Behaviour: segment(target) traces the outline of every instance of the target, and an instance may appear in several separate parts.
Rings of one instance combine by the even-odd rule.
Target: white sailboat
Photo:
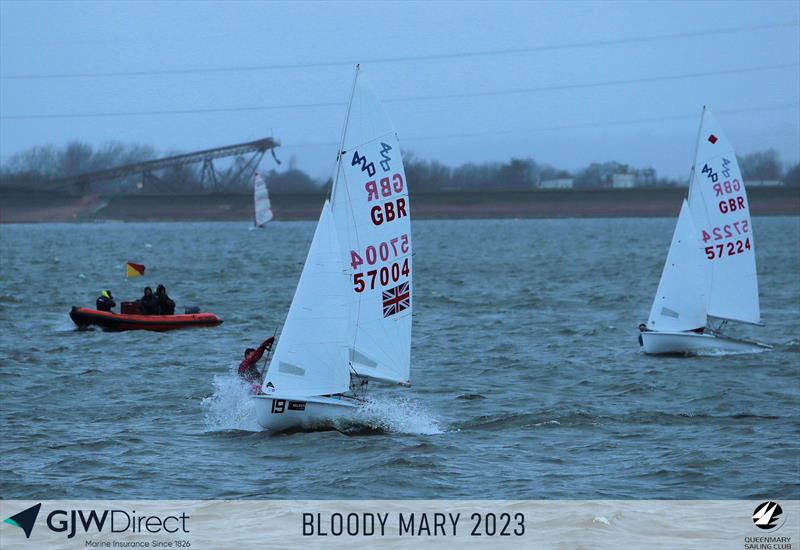
[[[389,119],[357,66],[337,161],[337,172],[330,194],[323,207],[303,270],[279,340],[259,393],[254,396],[258,423],[272,432],[296,427],[310,427],[352,415],[369,380],[409,386],[412,306],[412,253],[409,198],[399,144]]]
[[[723,336],[720,329],[729,321],[761,325],[753,231],[746,192],[734,151],[708,109],[704,107],[688,195],[683,203],[646,328],[641,334],[640,342],[645,353],[656,354],[748,353],[770,349],[767,345]]]
[[[254,226],[260,228],[273,219],[273,213],[271,207],[271,203],[266,182],[259,173],[255,173],[254,178]]]

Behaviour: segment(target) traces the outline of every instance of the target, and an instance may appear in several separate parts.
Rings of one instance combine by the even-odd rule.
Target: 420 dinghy
[[[253,396],[258,421],[261,426],[275,432],[297,427],[311,427],[351,416],[360,402],[356,394],[370,381],[409,385],[412,308],[412,247],[410,229],[409,197],[399,144],[388,117],[357,67],[337,161],[337,169],[329,199],[325,201],[285,323],[259,393]]]
[[[764,344],[724,336],[720,330],[729,321],[761,325],[753,230],[746,191],[734,150],[708,109],[704,107],[690,181],[688,200],[684,199],[647,325],[641,333],[640,343],[644,352],[650,354],[672,354],[749,353],[772,349]]]

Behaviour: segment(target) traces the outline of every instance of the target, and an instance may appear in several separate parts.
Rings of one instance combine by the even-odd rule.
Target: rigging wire
[[[447,94],[411,96],[384,99],[384,103],[423,101],[521,94],[577,89],[583,89],[622,85],[632,85],[657,82],[759,72],[799,67],[800,63],[786,63],[751,67],[655,76],[631,79],[624,79],[577,83],[559,85]],[[278,105],[263,105],[232,107],[130,111],[112,111],[88,113],[60,113],[38,114],[0,115],[0,120],[72,119],[173,115],[205,114],[319,108],[340,107],[347,104],[341,101],[331,101],[329,102],[292,103]]]
[[[108,71],[61,73],[39,73],[0,75],[0,80],[19,80],[126,77],[249,72],[272,70],[313,68],[352,65],[358,63],[371,64],[442,60],[540,52],[600,47],[716,36],[727,34],[799,27],[800,23],[793,21],[731,27],[727,27],[654,35],[586,41],[523,47],[415,55],[370,58],[357,60],[319,61],[300,63],[284,63],[260,65],[178,69],[180,68],[124,71]]]

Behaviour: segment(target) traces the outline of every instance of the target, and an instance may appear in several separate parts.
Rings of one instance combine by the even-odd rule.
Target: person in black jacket
[[[100,297],[97,298],[96,303],[96,310],[102,311],[111,312],[113,308],[116,304],[110,291],[108,290],[102,290]]]
[[[139,300],[141,312],[144,315],[158,315],[159,311],[158,298],[153,293],[151,287],[145,287],[143,297]]]
[[[156,295],[158,302],[159,307],[159,311],[161,315],[174,315],[175,309],[175,302],[169,298],[166,292],[164,285],[159,284],[156,291]]]

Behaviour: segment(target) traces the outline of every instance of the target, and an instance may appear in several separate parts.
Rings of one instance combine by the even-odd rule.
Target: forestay
[[[651,310],[648,325],[649,330],[664,331],[685,331],[705,327],[707,318],[706,308],[709,272],[704,260],[698,253],[699,242],[688,204],[684,199],[657,291]]]
[[[708,316],[754,323],[760,323],[760,313],[755,255],[755,246],[748,201],[743,181],[734,150],[708,109],[704,109],[701,124],[694,167],[690,183],[689,204],[699,240],[700,253],[711,273],[708,306]]]
[[[283,397],[298,397],[342,393],[349,389],[349,372],[347,363],[348,343],[348,303],[350,291],[347,274],[342,266],[340,249],[329,203],[327,200],[324,205],[294,297],[276,349],[262,387],[263,392],[269,394],[274,393]]]
[[[353,371],[362,376],[378,380],[408,384],[410,369],[410,346],[413,298],[412,293],[412,250],[408,189],[398,141],[390,121],[361,71],[357,72],[337,168],[337,175],[332,191],[332,208],[340,243],[342,264],[348,269],[351,324],[349,361]]]
[[[254,197],[255,219],[255,225],[260,227],[273,219],[273,213],[271,209],[271,203],[266,182],[260,174],[256,173],[254,180]]]

